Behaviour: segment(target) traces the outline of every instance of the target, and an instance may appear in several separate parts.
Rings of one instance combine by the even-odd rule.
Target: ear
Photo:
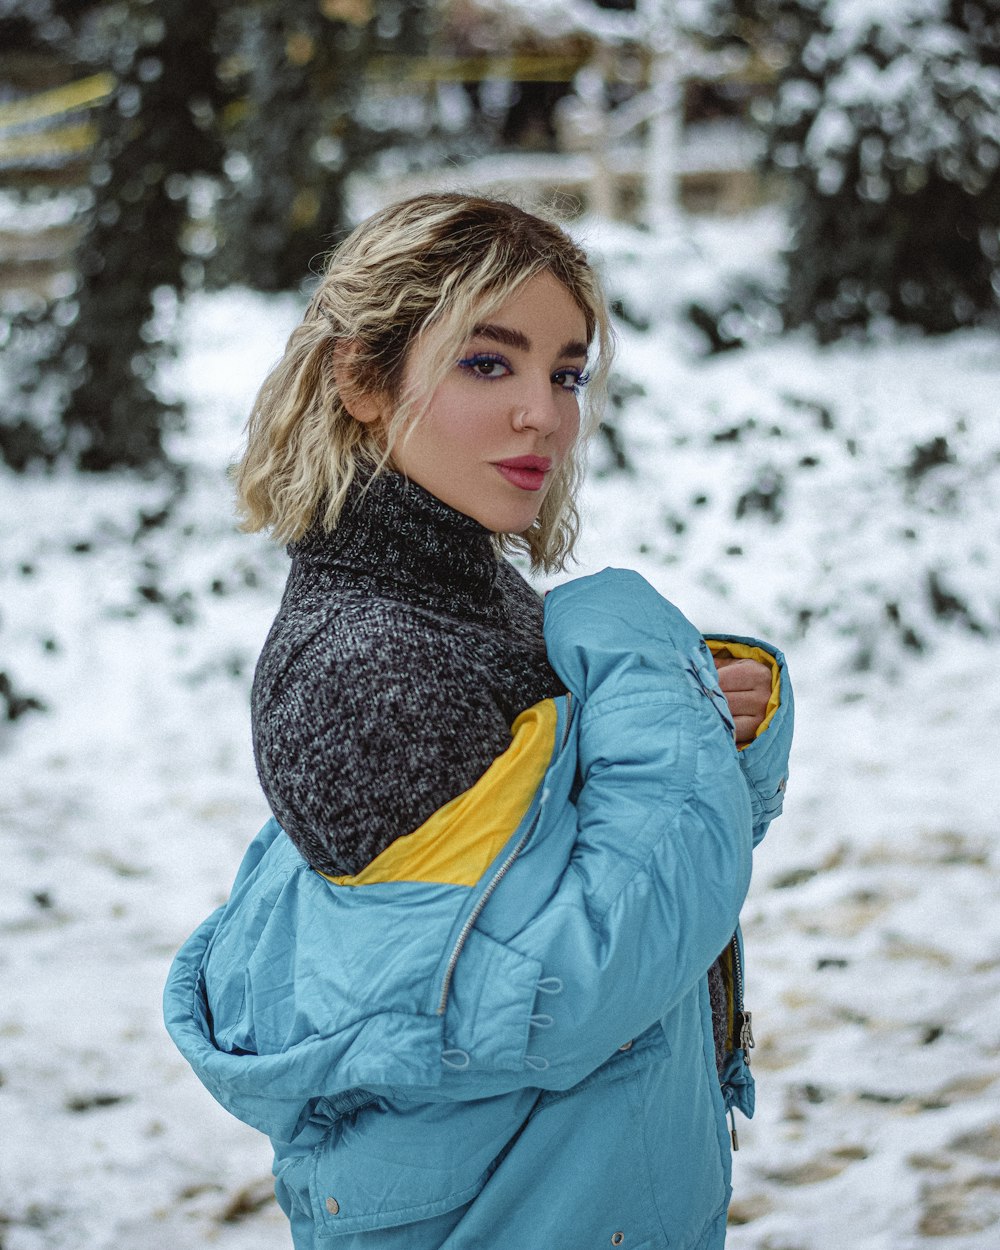
[[[362,387],[358,382],[355,361],[363,347],[357,340],[338,340],[333,346],[333,366],[334,380],[339,394],[346,410],[353,418],[363,424],[382,424],[388,415],[389,399],[385,392],[372,392]]]

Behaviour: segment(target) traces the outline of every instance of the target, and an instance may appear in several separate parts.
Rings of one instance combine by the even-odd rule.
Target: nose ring
[[[523,410],[515,415],[514,422],[514,429],[517,431],[523,431],[527,418],[528,414],[526,410]]]

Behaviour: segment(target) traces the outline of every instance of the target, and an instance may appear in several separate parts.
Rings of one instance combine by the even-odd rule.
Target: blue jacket
[[[248,849],[228,902],[198,928],[173,962],[165,995],[166,1026],[204,1084],[228,1110],[272,1138],[277,1197],[290,1218],[295,1248],[457,1250],[508,1245],[696,1249],[722,1246],[730,1187],[729,1107],[753,1114],[737,918],[749,883],[752,847],[781,808],[792,722],[791,694],[781,655],[729,640],[731,650],[772,659],[775,696],[762,734],[740,753],[707,644],[682,615],[635,573],[610,570],[560,586],[546,599],[545,630],[549,658],[570,695],[533,706],[515,722],[511,746],[475,784],[413,833],[398,839],[357,877],[332,880],[311,869],[272,820]],[[722,950],[730,994],[730,1051],[720,1088],[705,973]]]

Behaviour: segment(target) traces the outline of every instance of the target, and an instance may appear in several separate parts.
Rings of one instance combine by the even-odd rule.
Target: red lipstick
[[[541,489],[553,463],[550,458],[532,455],[527,455],[496,462],[495,466],[504,478],[519,488],[528,491],[537,491]]]

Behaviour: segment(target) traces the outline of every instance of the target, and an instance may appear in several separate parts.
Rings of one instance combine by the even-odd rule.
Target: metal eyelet
[[[623,1244],[624,1240],[624,1233],[620,1231],[614,1233],[611,1239],[612,1245],[619,1246]]]

